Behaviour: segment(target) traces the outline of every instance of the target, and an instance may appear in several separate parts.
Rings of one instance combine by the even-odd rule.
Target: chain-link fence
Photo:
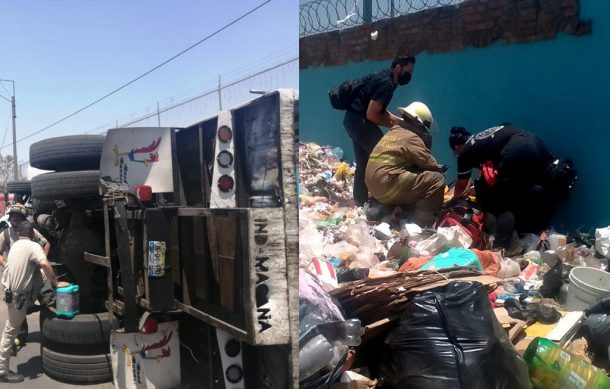
[[[283,61],[265,69],[243,77],[234,76],[225,80],[220,78],[216,87],[198,95],[184,99],[180,101],[162,106],[157,104],[156,109],[150,109],[148,113],[141,114],[117,120],[113,123],[108,123],[87,132],[104,134],[109,128],[130,127],[155,127],[160,126],[183,127],[217,114],[221,110],[231,108],[253,99],[258,94],[281,88],[299,89],[299,76],[298,57],[283,60]]]
[[[464,0],[314,0],[301,2],[299,15],[300,21],[300,37],[304,36],[347,28],[361,24],[394,17],[437,7],[459,4]]]

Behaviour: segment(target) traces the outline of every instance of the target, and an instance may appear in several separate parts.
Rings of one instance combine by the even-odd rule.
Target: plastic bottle
[[[340,147],[335,147],[333,150],[333,155],[338,161],[342,160],[344,156],[344,152],[342,148]]]
[[[551,250],[555,250],[556,251],[559,247],[564,246],[566,245],[567,241],[566,236],[561,234],[553,233],[548,238],[549,245]]]
[[[333,359],[335,352],[334,348],[326,338],[322,334],[318,334],[303,346],[299,353],[299,376],[301,381],[311,376],[329,363]]]
[[[350,319],[336,324],[339,331],[340,335],[339,341],[348,346],[359,346],[361,342],[361,338],[363,331],[361,325],[361,321],[358,319]]]
[[[546,338],[537,337],[529,345],[523,356],[524,360],[527,362],[531,381],[535,389],[599,389],[610,388],[610,380],[603,370],[597,368],[586,361],[564,350]]]

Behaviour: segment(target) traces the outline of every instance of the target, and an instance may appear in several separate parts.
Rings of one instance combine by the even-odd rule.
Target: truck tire
[[[33,177],[32,182],[32,198],[51,200],[76,199],[91,198],[99,198],[99,187],[100,181],[99,170],[90,170],[86,171],[77,171],[63,172],[47,173]]]
[[[43,346],[41,349],[43,371],[50,377],[66,383],[77,384],[87,384],[108,382],[113,380],[111,357],[110,354],[82,355],[73,355],[61,353],[50,350]]]
[[[105,135],[72,135],[46,139],[32,144],[30,147],[30,165],[39,169],[58,171],[95,170],[100,168],[101,155],[105,140]]]
[[[31,194],[31,182],[29,181],[10,181],[6,182],[6,191],[10,193],[27,194]]]
[[[32,205],[34,209],[36,214],[52,214],[55,209],[58,209],[54,200],[48,200],[32,199]]]
[[[113,315],[112,319],[108,312],[93,314],[80,314],[71,319],[65,319],[55,316],[55,308],[43,308],[40,313],[42,325],[41,324],[42,342],[45,348],[55,351],[75,355],[82,355],[101,354],[108,353],[110,348],[110,332],[113,326],[118,328],[118,320]]]

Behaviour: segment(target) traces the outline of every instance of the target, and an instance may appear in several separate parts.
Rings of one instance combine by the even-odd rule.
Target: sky
[[[129,119],[156,110],[158,102],[162,107],[215,88],[219,78],[229,81],[243,77],[289,59],[298,57],[298,2],[291,0],[272,0],[251,14],[177,58],[108,98],[65,121],[36,135],[20,140],[71,114],[150,70],[266,1],[262,0],[234,0],[212,1],[192,0],[166,1],[158,0],[54,0],[18,1],[0,0],[0,79],[15,80],[17,144],[20,164],[29,161],[29,144],[50,137],[88,133],[99,133]],[[0,97],[0,151],[2,155],[12,154],[11,103]],[[4,82],[0,88],[0,96],[10,99],[13,84]],[[298,73],[287,78],[291,84],[285,87],[298,88]]]

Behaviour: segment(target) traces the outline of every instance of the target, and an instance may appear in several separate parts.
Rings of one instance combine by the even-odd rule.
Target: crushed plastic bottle
[[[308,342],[300,349],[299,356],[300,365],[299,372],[301,381],[309,377],[331,362],[331,361],[335,355],[334,347],[330,343],[322,334],[318,334]]]

